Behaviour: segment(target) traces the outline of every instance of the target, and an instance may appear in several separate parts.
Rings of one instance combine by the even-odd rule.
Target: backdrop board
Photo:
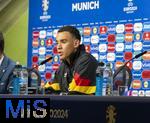
[[[36,66],[43,60],[44,60],[50,56],[53,56],[53,60],[39,67],[39,71],[41,75],[42,79],[42,84],[48,81],[52,81],[55,71],[58,67],[60,63],[56,48],[55,36],[59,28],[65,25],[71,25],[75,26],[79,29],[82,36],[82,42],[86,47],[86,51],[91,53],[98,61],[111,62],[112,64],[112,69],[114,70],[125,62],[129,60],[136,55],[144,51],[149,51],[149,52],[145,54],[137,59],[133,60],[127,64],[132,71],[133,80],[130,88],[131,90],[130,96],[150,96],[150,14],[149,0],[125,0],[121,1],[111,0],[50,0],[36,0],[36,2],[33,0],[29,0],[29,20],[28,43],[28,67]]]

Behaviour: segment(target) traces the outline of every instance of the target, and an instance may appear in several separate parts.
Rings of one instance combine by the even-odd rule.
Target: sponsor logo
[[[53,64],[52,67],[53,70],[57,70],[59,68],[59,64]]]
[[[150,51],[150,42],[143,42],[143,49],[149,51]]]
[[[93,34],[97,34],[98,32],[98,28],[97,27],[93,27],[92,30]]]
[[[149,86],[149,82],[148,81],[144,81],[143,84],[144,88],[148,88]]]
[[[126,60],[130,60],[132,57],[132,52],[125,52],[124,55],[124,59]]]
[[[109,34],[108,37],[107,41],[108,39],[108,42],[115,42],[115,34]]]
[[[143,69],[150,69],[150,61],[143,61]]]
[[[138,96],[138,91],[136,90],[132,90],[131,92],[131,96]]]
[[[124,24],[118,24],[116,27],[116,32],[119,33],[123,33],[125,29],[125,28]]]
[[[41,40],[40,43],[41,46],[44,46],[45,42],[44,40]]]
[[[33,54],[38,54],[39,52],[38,51],[40,50],[36,49],[33,48],[32,51]]]
[[[83,42],[86,43],[90,43],[91,40],[89,36],[88,38],[83,38]]]
[[[134,30],[135,32],[139,32],[142,31],[143,27],[142,23],[135,23],[134,26]]]
[[[124,42],[124,34],[117,34],[116,37],[116,42]]]
[[[134,50],[137,51],[142,50],[142,42],[134,42],[133,47]]]
[[[106,34],[107,32],[107,26],[100,26],[100,34]]]
[[[46,65],[46,70],[52,70],[52,66],[50,65]]]
[[[99,41],[99,36],[97,35],[93,35],[91,38],[91,43],[93,44],[97,44]]]
[[[133,79],[140,79],[141,77],[141,71],[133,71],[132,75],[133,77]]]
[[[123,60],[123,56],[124,56],[122,52],[118,52],[117,54],[116,52],[116,60]]]
[[[124,43],[116,43],[116,51],[120,52],[124,51]]]
[[[139,90],[139,96],[144,96],[145,94],[144,90]]]
[[[38,62],[38,56],[32,56],[32,62],[34,63]]]
[[[150,32],[144,32],[143,35],[143,40],[148,41],[150,40]]]
[[[125,50],[132,50],[132,43],[126,43],[125,46]]]
[[[91,46],[89,45],[85,45],[85,48],[86,52],[90,53],[91,49]]]
[[[108,52],[114,52],[115,50],[115,44],[108,44]]]
[[[115,33],[116,29],[116,26],[114,25],[109,25],[108,28],[108,32],[111,33]]]
[[[142,73],[142,78],[145,79],[150,79],[150,70],[144,70]]]
[[[53,62],[58,62],[59,60],[59,56],[57,55],[55,55],[53,59],[55,61]]]
[[[115,59],[115,53],[108,53],[107,56],[107,60],[110,61],[114,61]]]
[[[40,72],[44,72],[45,70],[45,64],[41,65],[38,67],[38,69]]]
[[[105,60],[106,60],[106,54],[100,54],[99,56],[99,60],[102,60],[100,61]]]
[[[53,53],[56,54],[58,54],[56,45],[53,49]]]
[[[94,10],[99,9],[99,1],[98,0],[96,1],[84,2],[76,3],[72,3],[72,12],[77,11],[81,11]]]
[[[50,53],[51,54],[52,53],[52,49],[46,49],[46,53]]]
[[[120,61],[117,61],[115,64],[115,69],[116,69],[122,66],[124,63]]]
[[[45,55],[46,51],[46,48],[44,47],[40,47],[39,50],[39,55]]]
[[[58,31],[58,30],[59,29],[54,29],[53,32],[53,36],[55,39]]]
[[[140,89],[142,85],[140,80],[133,80],[132,83],[132,88],[135,89]]]
[[[144,23],[143,24],[143,31],[150,31],[150,22],[146,22]]]
[[[52,76],[53,75],[49,72],[46,72],[45,75],[46,80],[50,80]]]
[[[142,36],[141,37],[141,33],[136,33],[134,36],[134,40],[136,41],[140,41]]]
[[[125,24],[125,32],[132,32],[133,30],[133,24]]]
[[[35,39],[39,38],[39,31],[33,31],[32,35],[34,39]]]
[[[99,47],[99,52],[106,52],[107,50],[107,44],[100,44]]]
[[[38,39],[33,39],[32,44],[33,47],[38,47],[39,45]]]
[[[99,48],[98,45],[91,45],[91,52],[94,51],[94,52],[98,52]]]
[[[90,36],[91,32],[91,28],[89,27],[84,27],[83,31],[83,35],[86,36]]]
[[[107,36],[105,35],[100,35],[99,41],[102,42],[106,42],[107,40]]]
[[[50,38],[46,40],[46,46],[52,46],[53,42],[52,38]]]
[[[128,42],[132,42],[133,40],[133,34],[129,33],[125,34],[125,41]]]
[[[47,35],[46,33],[47,37],[51,37],[53,35],[52,30],[47,30]]]
[[[45,30],[41,30],[39,33],[39,37],[42,39],[44,39],[46,36],[46,31]]]
[[[142,67],[142,62],[140,61],[134,61],[133,64],[133,69],[136,70],[140,70]]]
[[[146,90],[145,92],[145,96],[150,97],[150,90]]]

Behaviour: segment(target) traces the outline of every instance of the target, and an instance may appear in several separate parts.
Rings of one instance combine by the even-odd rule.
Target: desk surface
[[[37,98],[39,99],[44,97],[45,98],[49,98],[50,100],[50,122],[53,123],[150,123],[150,117],[149,119],[150,109],[150,97],[130,97],[108,96],[104,97],[96,96],[65,96],[45,95],[18,95],[20,96],[14,95],[0,95],[0,98],[28,98],[26,99],[33,98]]]
[[[62,101],[60,100],[67,101],[93,101],[91,102],[98,101],[106,101],[111,102],[109,101],[114,102],[141,102],[145,101],[143,102],[149,102],[150,104],[150,97],[141,97],[125,96],[95,96],[91,95],[93,96],[83,95],[61,95],[63,96],[57,95],[43,95],[39,94],[35,95],[11,95],[5,94],[7,95],[1,94],[0,93],[0,98],[50,98],[50,100],[55,101]]]

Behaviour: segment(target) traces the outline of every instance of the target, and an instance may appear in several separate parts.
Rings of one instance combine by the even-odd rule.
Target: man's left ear
[[[79,40],[75,40],[74,43],[74,47],[76,48],[80,45],[80,41]]]

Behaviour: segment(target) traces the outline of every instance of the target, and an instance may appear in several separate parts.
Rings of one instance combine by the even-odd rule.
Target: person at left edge
[[[13,79],[13,70],[15,66],[15,62],[13,61],[5,55],[4,50],[4,39],[3,34],[4,33],[0,32],[0,94],[7,94],[8,92],[8,87],[9,83],[11,83]]]
[[[96,87],[96,69],[98,65],[98,61],[89,53],[88,54],[85,50],[85,46],[79,42],[81,42],[81,36],[79,31],[76,27],[70,26],[64,26],[58,30],[58,32],[56,36],[57,48],[58,53],[60,56],[61,63],[60,64],[59,68],[56,72],[55,77],[53,82],[47,82],[45,86],[45,92],[51,94],[70,95],[92,95],[95,93]]]

